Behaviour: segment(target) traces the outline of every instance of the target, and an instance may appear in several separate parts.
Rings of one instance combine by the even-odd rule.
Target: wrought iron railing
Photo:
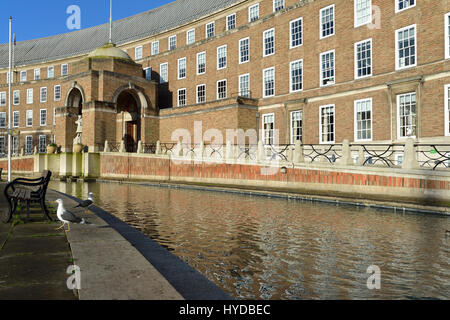
[[[219,161],[231,157],[237,161],[278,161],[284,163],[290,163],[294,162],[295,145],[291,144],[281,145],[263,145],[264,154],[260,155],[259,146],[255,144],[237,145],[232,146],[232,152],[227,150],[227,146],[222,144],[205,144],[202,149],[200,144],[159,143],[159,151],[157,143],[143,144],[141,152],[148,154],[156,154],[174,156],[182,156],[191,159],[210,159]],[[366,167],[386,167],[390,168],[401,167],[405,159],[405,144],[399,144],[356,143],[348,145],[349,151],[346,157],[350,156],[355,164]],[[420,168],[433,170],[450,168],[450,144],[414,144],[416,159]],[[344,156],[344,144],[304,144],[302,148],[302,155],[305,163],[326,163],[330,165],[341,164]],[[119,152],[121,143],[115,142],[108,142],[110,152]]]
[[[416,144],[415,147],[418,155],[418,159],[419,163],[422,168],[430,168],[436,170],[438,167],[443,168],[450,168],[450,145],[436,144]]]
[[[309,162],[323,162],[336,163],[342,156],[340,152],[342,151],[342,145],[338,144],[320,145],[314,145],[310,144],[308,145],[304,145],[303,153],[305,160],[309,160]]]
[[[377,166],[395,167],[401,165],[403,161],[404,153],[404,144],[354,144],[350,146],[359,151],[358,148],[362,149],[362,152],[364,156],[364,159],[360,161],[362,166]]]

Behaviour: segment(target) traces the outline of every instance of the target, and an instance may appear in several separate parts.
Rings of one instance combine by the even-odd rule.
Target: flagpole
[[[110,32],[109,43],[113,44],[112,43],[112,21],[113,23],[112,16],[112,0],[110,0]]]
[[[8,181],[11,182],[11,149],[11,132],[11,123],[12,125],[11,117],[12,113],[11,108],[11,94],[12,72],[12,42],[11,44],[12,38],[11,40],[12,32],[12,18],[10,15],[9,24],[9,75],[8,88],[9,92],[8,97],[9,110],[8,123]]]

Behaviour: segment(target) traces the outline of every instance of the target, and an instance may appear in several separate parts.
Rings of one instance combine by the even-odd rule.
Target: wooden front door
[[[136,152],[137,150],[136,131],[137,124],[133,122],[126,122],[126,133],[125,137],[126,149],[127,152]]]

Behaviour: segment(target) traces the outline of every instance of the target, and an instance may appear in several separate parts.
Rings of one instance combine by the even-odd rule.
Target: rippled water
[[[97,205],[140,230],[199,271],[235,298],[242,299],[416,299],[431,298],[450,299],[450,236],[446,236],[445,229],[450,230],[450,218],[445,216],[396,213],[270,198],[215,192],[108,183],[86,184],[69,184],[52,182],[51,188],[85,199],[89,190],[95,193]],[[365,272],[370,265],[377,265],[381,270],[381,290],[368,290],[366,283],[370,275]]]

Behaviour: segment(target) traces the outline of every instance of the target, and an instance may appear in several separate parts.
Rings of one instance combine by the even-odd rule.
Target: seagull
[[[94,195],[91,191],[88,195],[88,199],[83,201],[75,207],[73,208],[84,208],[85,210],[89,208],[94,202],[93,197]]]
[[[58,204],[57,215],[58,219],[63,223],[60,228],[56,229],[57,230],[64,228],[67,223],[68,226],[68,230],[66,231],[70,232],[70,223],[87,224],[91,224],[84,219],[77,216],[73,213],[69,211],[64,208],[63,200],[62,199],[58,199],[53,203]]]

